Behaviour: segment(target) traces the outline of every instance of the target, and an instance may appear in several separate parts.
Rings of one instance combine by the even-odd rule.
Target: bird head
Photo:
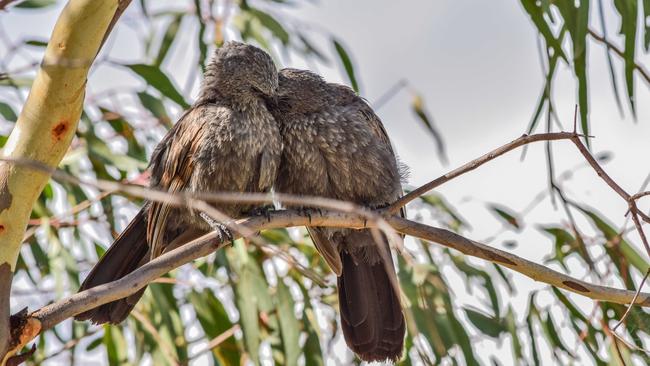
[[[322,77],[317,74],[310,71],[286,68],[279,71],[279,88],[276,105],[280,109],[285,113],[308,113],[320,110],[326,105],[331,102],[330,91],[327,84]]]
[[[257,47],[239,42],[228,42],[216,50],[209,64],[206,68],[200,99],[218,95],[242,102],[262,98],[274,98],[278,90],[278,81],[277,70],[271,57],[264,51]]]

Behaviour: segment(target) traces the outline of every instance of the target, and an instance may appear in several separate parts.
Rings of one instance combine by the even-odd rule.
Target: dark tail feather
[[[346,342],[351,349],[364,361],[398,361],[402,354],[405,331],[405,322],[398,295],[391,283],[389,276],[382,261],[377,259],[379,255],[377,249],[366,247],[364,251],[373,250],[377,251],[376,256],[364,254],[366,261],[361,258],[356,258],[344,250],[341,253],[343,268],[343,273],[338,279],[338,287],[342,328]],[[370,232],[363,232],[364,242],[367,233],[367,239],[375,245]],[[358,231],[355,240],[360,236]]]
[[[93,268],[82,284],[79,291],[81,291],[122,278],[144,264],[149,260],[148,246],[146,240],[146,225],[145,218],[146,214],[143,208],[134,218]],[[105,304],[75,316],[76,320],[90,320],[95,324],[111,323],[116,324],[122,322],[128,315],[145,291],[146,287],[128,297]]]

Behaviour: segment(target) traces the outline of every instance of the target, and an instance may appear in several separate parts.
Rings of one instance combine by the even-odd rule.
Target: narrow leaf
[[[635,99],[634,92],[634,72],[636,67],[635,62],[636,39],[638,12],[638,5],[637,0],[614,0],[615,7],[621,17],[621,25],[620,34],[624,36],[625,40],[624,52],[625,68],[625,77],[628,96],[628,100],[630,104],[633,115],[636,115]]]
[[[518,230],[522,228],[520,221],[516,214],[512,213],[509,209],[502,206],[490,205],[488,208],[498,217],[500,218],[507,224]]]
[[[166,56],[175,38],[183,18],[184,13],[179,13],[174,15],[165,32],[161,41],[157,56],[154,62],[154,66],[160,67]]]
[[[150,85],[159,91],[165,96],[184,108],[188,108],[189,104],[185,100],[171,81],[158,67],[150,65],[139,64],[124,65],[129,68],[145,80]]]
[[[352,88],[358,93],[359,91],[359,87],[356,78],[353,65],[351,60],[348,54],[341,44],[335,39],[332,40],[336,51],[343,65],[347,75]]]
[[[56,4],[56,0],[28,0],[20,2],[16,6],[15,4],[15,8],[23,8],[27,9],[42,8],[50,6]]]
[[[290,35],[284,28],[274,17],[269,14],[265,12],[255,8],[250,7],[246,10],[251,13],[254,17],[258,19],[262,25],[266,28],[277,38],[286,46],[289,42]]]
[[[434,125],[433,120],[425,109],[424,104],[423,98],[419,94],[415,94],[412,103],[412,107],[413,111],[418,117],[435,140],[437,149],[438,156],[441,161],[446,164],[448,160],[446,153],[445,145],[442,136],[438,130]]]
[[[8,104],[3,102],[0,102],[0,115],[7,121],[11,122],[15,122],[18,118],[12,107]]]

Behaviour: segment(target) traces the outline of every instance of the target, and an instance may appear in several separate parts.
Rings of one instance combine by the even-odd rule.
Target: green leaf
[[[450,298],[447,296],[445,303],[445,310],[446,310],[448,319],[445,319],[450,323],[453,334],[453,337],[462,350],[464,360],[466,365],[475,366],[480,365],[475,356],[471,341],[463,325],[459,322],[454,313]]]
[[[139,160],[124,154],[118,154],[112,151],[105,141],[92,137],[94,138],[87,138],[88,144],[88,152],[89,158],[97,159],[105,164],[112,165],[125,172],[136,170],[143,170],[147,167],[147,163],[143,160]]]
[[[436,145],[438,157],[445,165],[448,161],[446,154],[446,150],[444,142],[442,136],[438,130],[434,125],[433,120],[425,108],[423,99],[420,94],[415,93],[413,99],[411,106],[413,111],[434,139]]]
[[[511,280],[506,274],[501,266],[493,263],[491,266],[494,268],[499,276],[507,286],[508,290],[511,294],[515,292],[514,284],[513,284]]]
[[[194,6],[196,10],[195,16],[199,26],[197,30],[197,41],[199,48],[199,52],[198,63],[204,73],[205,70],[205,63],[207,56],[207,45],[204,39],[206,30],[206,26],[205,21],[202,16],[200,9],[201,9],[201,0],[194,0]]]
[[[222,303],[217,299],[211,291],[206,289],[202,292],[192,291],[187,297],[194,307],[199,322],[207,337],[213,339],[219,336],[228,330],[233,326]],[[220,364],[227,365],[235,365],[240,364],[240,351],[233,335],[212,350],[213,354]]]
[[[128,65],[123,65],[129,68],[145,80],[150,85],[159,91],[164,95],[185,109],[189,107],[189,105],[178,91],[171,81],[158,67],[150,65],[140,64],[130,64]]]
[[[504,319],[506,328],[511,337],[512,347],[514,355],[515,360],[522,360],[523,356],[522,345],[519,339],[517,332],[517,325],[515,315],[512,309],[512,307],[508,307],[508,311]]]
[[[307,339],[303,348],[305,359],[305,366],[324,366],[323,353],[320,346],[319,335],[320,326],[317,322],[312,307],[306,302],[305,307],[303,321],[307,329],[306,330],[308,334]],[[309,298],[305,289],[305,298]]]
[[[185,13],[176,13],[173,17],[166,30],[161,41],[157,56],[154,62],[154,66],[160,67],[166,56],[175,38]]]
[[[611,225],[594,212],[582,207],[577,206],[577,208],[585,214],[591,220],[594,225],[612,245],[615,245],[618,250],[624,256],[625,260],[635,268],[642,274],[646,273],[650,265],[642,255],[622,237],[619,234]],[[617,258],[617,252],[611,252],[610,256],[611,256],[615,264],[618,264],[621,258]]]
[[[551,91],[552,87],[552,82],[556,71],[559,58],[558,54],[554,53],[553,55],[548,58],[548,69],[542,91],[539,99],[534,113],[529,125],[527,132],[529,134],[533,132],[539,121],[542,114],[543,109],[544,105],[548,104],[550,100]],[[562,39],[566,31],[566,27],[563,26],[560,32],[559,38]],[[548,109],[550,110],[550,105]]]
[[[539,32],[544,38],[547,45],[553,49],[556,54],[560,56],[568,65],[568,60],[561,46],[561,37],[559,39],[554,36],[549,26],[544,18],[545,10],[541,2],[534,0],[520,0],[525,10],[528,14]]]
[[[494,338],[498,338],[502,332],[507,332],[507,329],[500,319],[497,317],[487,315],[479,311],[468,308],[463,308],[470,322],[484,334]]]
[[[573,47],[573,61],[574,71],[578,81],[578,98],[580,113],[581,126],[586,144],[589,146],[589,140],[587,136],[589,135],[588,112],[589,111],[588,100],[587,61],[587,42],[589,6],[590,2],[586,1],[576,2],[572,0],[562,0],[555,3],[563,18],[566,26],[570,33]],[[578,5],[577,9],[575,5]]]
[[[98,107],[103,114],[102,116],[104,120],[106,120],[113,130],[127,141],[128,147],[127,155],[146,164],[147,160],[145,149],[137,140],[135,136],[135,130],[131,124],[121,115],[102,107]]]
[[[555,295],[569,311],[573,319],[578,319],[587,324],[590,322],[584,314],[577,308],[575,306],[560,290],[553,286],[552,285],[552,290]]]
[[[172,124],[169,116],[162,101],[144,91],[137,93],[139,99],[141,103],[146,109],[150,111],[152,115],[158,119],[162,124],[168,128],[171,128]]]
[[[488,206],[489,209],[500,218],[507,224],[514,228],[518,230],[522,228],[520,221],[514,213],[507,208],[502,206],[498,206],[493,204]]]
[[[553,236],[555,240],[555,249],[554,256],[545,261],[546,262],[556,261],[559,264],[567,271],[569,270],[564,261],[565,257],[573,252],[575,247],[576,241],[572,235],[562,228],[558,227],[549,226],[547,227],[540,227],[541,230]]]
[[[359,87],[356,78],[353,65],[351,60],[348,54],[344,48],[336,39],[332,39],[335,49],[340,59],[345,70],[352,88],[355,92],[359,93]]]
[[[431,193],[426,195],[420,196],[420,199],[426,204],[440,211],[449,217],[448,222],[445,223],[447,227],[456,232],[458,232],[462,227],[469,228],[469,225],[445,199],[442,195],[435,193]]]
[[[259,364],[259,348],[261,340],[261,332],[259,322],[259,309],[264,296],[263,291],[258,293],[258,287],[256,283],[261,275],[256,262],[248,256],[245,245],[240,240],[235,242],[233,260],[228,260],[231,262],[238,262],[235,270],[237,274],[237,280],[234,287],[236,305],[239,312],[241,326],[244,337],[244,341],[247,351],[250,355],[251,361],[257,365]]]
[[[127,351],[128,349],[126,341],[119,327],[106,324],[104,326],[104,335],[103,340],[106,350],[109,364],[112,365],[118,366],[127,364],[128,360]]]
[[[11,122],[15,122],[16,121],[18,117],[11,106],[9,104],[2,102],[0,102],[0,115],[7,121]]]
[[[539,366],[540,364],[537,343],[537,336],[534,331],[534,325],[533,323],[536,317],[539,321],[539,312],[535,305],[535,301],[536,292],[533,292],[530,296],[528,310],[528,314],[526,318],[526,324],[529,336],[531,343],[530,347],[534,365]]]
[[[285,364],[290,365],[297,364],[301,349],[299,345],[300,327],[300,323],[294,312],[294,302],[289,290],[283,282],[281,278],[278,279],[277,293],[275,297],[277,305],[278,316],[285,358]]]
[[[165,344],[157,344],[157,356],[161,359],[167,360],[167,354],[161,350],[164,347],[176,356],[179,361],[187,359],[187,342],[184,337],[184,326],[181,320],[179,306],[173,294],[173,287],[166,284],[153,283],[148,286],[150,297],[153,301],[150,318],[155,325],[161,337],[161,341]],[[154,364],[159,364],[155,361]]]
[[[548,313],[545,320],[542,321],[542,328],[546,336],[546,338],[552,347],[552,348],[561,350],[565,352],[569,355],[573,357],[573,355],[569,349],[564,345],[559,335],[558,334],[551,315],[552,314]]]
[[[246,11],[250,12],[252,16],[258,19],[262,25],[266,28],[277,38],[285,45],[288,45],[290,36],[288,32],[284,28],[276,19],[269,14],[260,10],[255,8],[249,7]]]
[[[50,6],[56,4],[56,0],[25,0],[15,5],[15,8],[27,8],[31,9],[36,8],[41,8]]]
[[[27,45],[37,47],[46,47],[48,44],[48,40],[46,39],[38,40],[40,39],[28,39],[30,40],[26,40],[23,42]]]
[[[634,73],[636,66],[635,54],[636,46],[636,39],[638,12],[638,5],[637,0],[614,0],[615,7],[621,17],[621,25],[620,34],[624,36],[625,40],[624,50],[625,70],[625,75],[628,97],[632,112],[635,116],[636,112],[634,90]]]
[[[499,298],[490,275],[486,272],[476,268],[466,262],[463,255],[455,255],[445,248],[445,252],[450,258],[455,267],[459,269],[469,279],[478,279],[480,280],[488,295],[490,300],[490,304],[493,310],[495,315],[500,316],[500,311]],[[470,283],[467,283],[468,289],[470,289]]]
[[[643,46],[645,49],[647,53],[650,47],[650,22],[647,21],[647,19],[650,19],[650,0],[643,0],[643,19],[646,19],[646,21],[642,23],[645,25],[643,42]]]
[[[317,48],[304,34],[298,32],[298,37],[302,43],[304,47],[303,53],[306,55],[310,55],[314,56],[320,60],[324,63],[329,63],[329,60],[326,55]]]
[[[607,40],[608,35],[607,28],[607,24],[605,18],[603,6],[603,0],[597,0],[598,8],[598,13],[602,31],[602,37],[606,40],[605,45],[605,54],[607,61],[609,74],[613,92],[617,106],[622,116],[623,110],[621,102],[617,76],[615,70],[614,64],[612,56],[612,48]]]

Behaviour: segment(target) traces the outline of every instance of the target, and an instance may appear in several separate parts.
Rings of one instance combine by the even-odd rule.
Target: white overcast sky
[[[434,142],[410,111],[411,94],[404,90],[378,111],[401,158],[411,169],[410,185],[419,185],[519,136],[525,132],[540,93],[543,81],[536,45],[536,32],[518,1],[445,0],[417,1],[366,0],[360,1],[331,0],[305,3],[289,13],[307,23],[319,24],[340,38],[352,54],[363,95],[372,103],[400,79],[406,79],[421,94],[446,143],[449,165],[443,166],[437,158]],[[613,97],[603,48],[591,42],[589,46],[589,68],[592,147],[594,152],[612,151],[614,157],[605,166],[608,173],[624,188],[631,192],[637,191],[648,173],[650,97],[647,86],[637,77],[638,120],[630,119],[629,109],[624,102],[625,118],[620,116]],[[543,143],[530,147],[524,161],[518,150],[438,189],[473,227],[466,235],[480,241],[500,231],[501,224],[485,207],[486,203],[498,202],[517,211],[524,209],[537,194],[548,187]],[[569,198],[593,207],[619,226],[625,221],[626,204],[588,168],[574,169],[583,162],[576,149],[569,142],[554,142],[553,146],[557,173],[571,168],[575,175],[564,185]],[[552,252],[553,243],[536,228],[535,224],[555,224],[566,221],[563,211],[556,209],[547,200],[525,217],[526,228],[520,233],[506,232],[490,243],[539,263]],[[50,33],[58,10],[54,8],[39,15],[14,9],[0,16],[0,24],[12,39],[38,34],[45,38]],[[554,101],[563,126],[570,130],[577,95],[574,80],[564,64],[554,87]],[[142,63],[141,54],[130,37],[138,36],[131,28],[120,24],[111,43],[111,59]],[[192,61],[183,60],[184,47],[194,47],[194,34],[185,25],[186,41],[174,44],[172,61],[163,65],[182,88]],[[512,272],[519,293],[512,297],[503,292],[502,305],[512,304],[517,309],[525,309],[529,291],[549,287]],[[128,74],[118,70],[105,67],[94,70],[88,87],[94,92],[124,84],[120,77]],[[507,365],[511,355],[490,341],[476,343],[476,351],[485,360],[495,354]],[[447,270],[445,274],[455,288],[459,306],[477,302],[476,297],[461,291],[461,278]],[[330,81],[346,81],[335,62],[332,67],[318,69]],[[619,29],[618,19],[611,8],[606,8],[610,37]],[[572,294],[571,299],[590,311],[592,302]],[[622,92],[624,88],[621,62],[614,56]],[[513,249],[504,248],[502,242],[513,239],[519,244]],[[578,216],[581,228],[591,234],[590,225]],[[180,10],[190,2],[164,1],[165,6],[181,4]],[[543,305],[551,304],[551,297],[542,295],[538,298]],[[572,275],[583,277],[585,270],[576,266]],[[591,16],[592,27],[601,30],[596,16]],[[638,237],[632,233],[628,238],[640,248]],[[566,325],[561,310],[555,319]],[[291,66],[306,67],[296,60]],[[650,63],[648,57],[642,56],[640,60]],[[614,43],[623,44],[617,37]]]

